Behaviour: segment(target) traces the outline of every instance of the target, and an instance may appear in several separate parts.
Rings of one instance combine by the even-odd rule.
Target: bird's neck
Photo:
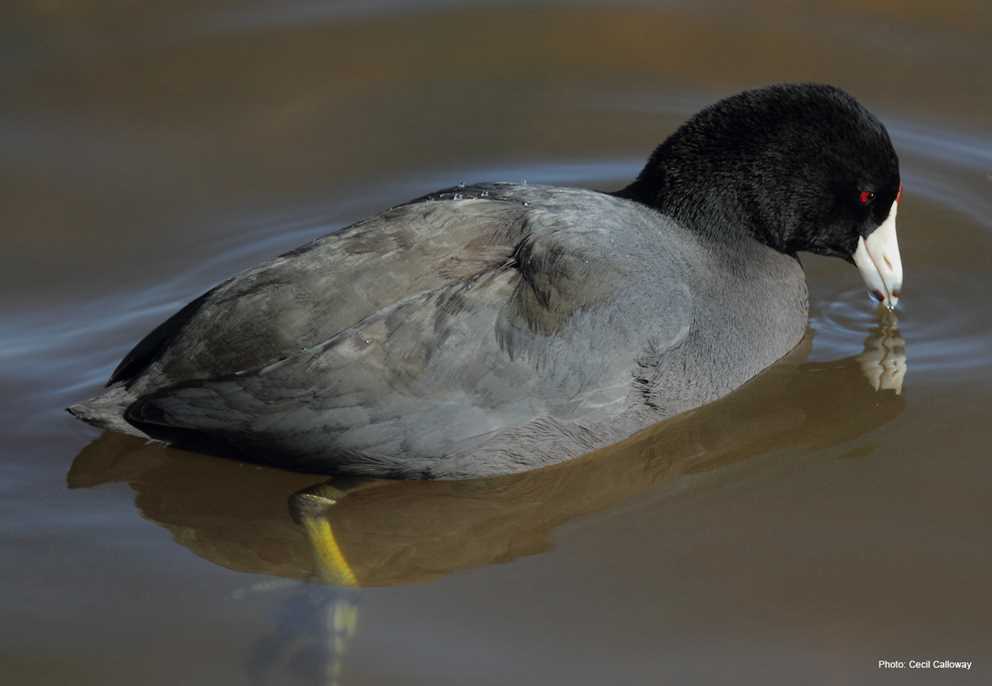
[[[613,194],[651,207],[705,238],[717,240],[739,240],[743,235],[781,252],[792,255],[797,251],[790,243],[787,232],[775,225],[774,218],[768,216],[768,211],[757,202],[749,202],[750,190],[739,182],[733,169],[716,170],[680,165],[674,167],[675,171],[666,170],[665,160],[653,157],[634,182]]]

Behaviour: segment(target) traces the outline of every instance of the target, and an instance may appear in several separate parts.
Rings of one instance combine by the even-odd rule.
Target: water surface
[[[83,1],[7,3],[0,12],[5,90],[0,97],[0,224],[4,241],[0,288],[0,377],[4,425],[0,474],[0,667],[8,684],[446,683],[933,683],[949,674],[877,672],[879,658],[974,659],[973,672],[955,679],[983,683],[992,669],[989,423],[989,257],[992,246],[991,13],[980,3],[776,3],[733,9],[713,2],[276,2],[139,4]],[[174,451],[93,430],[72,420],[61,408],[96,391],[121,356],[151,327],[227,275],[393,204],[459,181],[506,180],[617,188],[630,179],[653,146],[695,109],[740,89],[781,80],[824,80],[851,90],[887,123],[901,157],[906,193],[899,226],[907,286],[897,319],[884,318],[868,303],[855,270],[841,261],[805,257],[813,306],[809,337],[793,354],[730,397],[580,460],[540,472],[475,482],[358,484],[326,513],[295,521],[287,500],[320,479]]]

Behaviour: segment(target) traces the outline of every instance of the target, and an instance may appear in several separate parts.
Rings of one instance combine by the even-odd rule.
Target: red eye
[[[859,196],[859,200],[862,205],[866,206],[870,204],[874,200],[875,196],[874,192],[866,191],[862,191]]]

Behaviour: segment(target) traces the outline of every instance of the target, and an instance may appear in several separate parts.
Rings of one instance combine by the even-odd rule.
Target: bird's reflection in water
[[[410,482],[331,480],[182,452],[121,435],[105,434],[81,451],[68,474],[70,488],[124,480],[134,491],[140,513],[170,530],[177,541],[204,558],[234,570],[326,582],[340,587],[402,584],[429,580],[457,570],[505,561],[547,550],[554,528],[574,518],[605,509],[686,475],[713,471],[732,464],[760,470],[761,456],[773,453],[790,459],[855,438],[895,418],[904,408],[905,345],[892,318],[886,318],[867,338],[863,355],[829,362],[806,363],[809,341],[747,385],[718,402],[652,427],[617,445],[551,468],[502,477],[457,482]],[[295,517],[286,511],[289,498]]]

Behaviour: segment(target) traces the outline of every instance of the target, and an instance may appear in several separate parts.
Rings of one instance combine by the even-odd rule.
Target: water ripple
[[[812,306],[811,325],[815,333],[814,346],[811,359],[821,361],[846,357],[861,346],[863,340],[878,324],[880,319],[891,318],[889,326],[897,326],[907,342],[908,367],[912,376],[926,375],[930,377],[959,380],[961,376],[972,370],[989,365],[989,351],[990,329],[988,321],[965,307],[954,307],[948,296],[966,287],[958,274],[948,271],[932,271],[927,273],[927,289],[913,292],[913,297],[901,300],[898,314],[892,314],[869,305],[864,289],[857,287],[825,294]]]

